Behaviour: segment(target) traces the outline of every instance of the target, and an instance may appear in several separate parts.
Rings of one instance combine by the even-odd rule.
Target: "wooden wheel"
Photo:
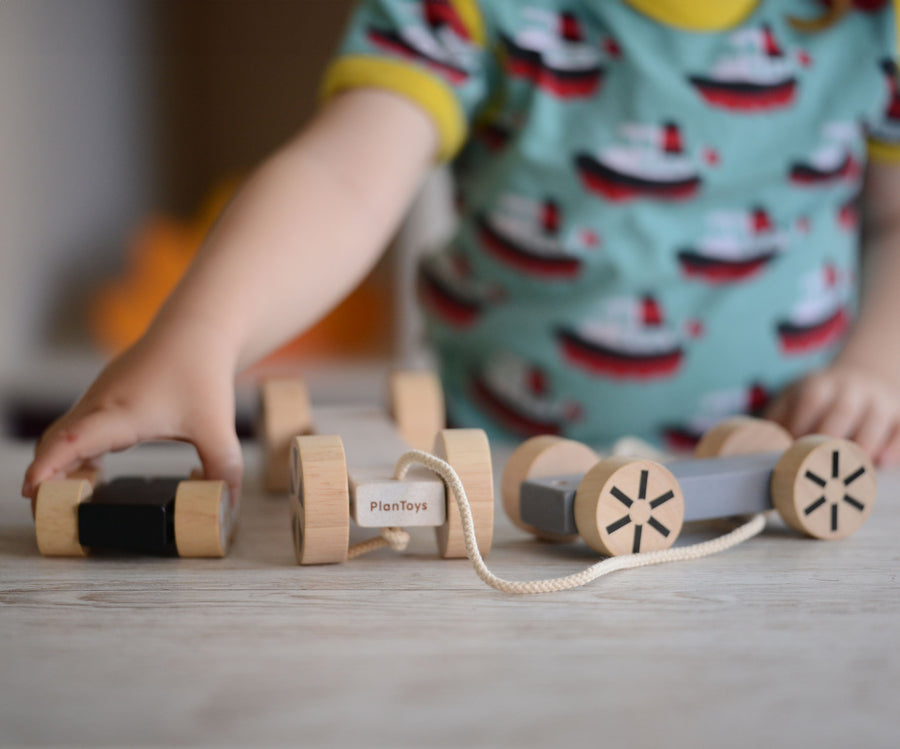
[[[297,561],[302,565],[337,563],[346,561],[349,542],[349,485],[343,444],[339,436],[296,436],[292,443],[290,465],[291,524]]]
[[[867,455],[859,446],[851,441],[831,438],[819,435],[812,435],[800,439],[783,455],[774,469],[771,482],[771,492],[774,505],[785,522],[794,529],[818,539],[839,539],[849,536],[861,527],[871,512],[877,494],[877,483],[875,469]]]
[[[389,382],[390,394],[390,412],[399,432],[410,447],[430,452],[436,436],[446,425],[443,391],[439,378],[431,372],[402,370],[391,374]]]
[[[263,477],[265,490],[269,492],[286,492],[289,487],[289,467],[291,440],[296,436],[310,433],[312,429],[312,411],[307,389],[301,378],[273,379],[265,381],[260,388],[260,408],[257,426],[257,434],[262,443]]]
[[[227,553],[231,537],[233,513],[231,512],[229,491],[224,481],[188,480],[179,483],[176,493],[174,515],[174,530],[176,547],[178,555],[185,558],[224,557]]]
[[[492,545],[494,508],[492,463],[489,445],[486,434],[481,429],[446,429],[439,432],[435,440],[434,454],[450,463],[461,479],[471,508],[478,548],[484,557],[488,554]],[[444,558],[466,558],[465,544],[460,515],[455,499],[448,494],[446,520],[443,525],[437,527],[436,532],[440,556]]]
[[[575,520],[579,533],[590,547],[599,552],[611,556],[652,551],[669,548],[678,537],[683,523],[684,511],[684,499],[677,481],[668,469],[655,462],[624,457],[612,457],[599,462],[586,474],[577,491],[574,506]]]
[[[79,542],[78,506],[90,498],[93,488],[91,481],[80,479],[62,479],[42,482],[38,488],[35,503],[34,515],[36,538],[40,553],[45,556],[87,556],[87,550]]]
[[[721,422],[704,434],[695,449],[694,456],[698,458],[722,457],[771,452],[783,452],[793,444],[793,437],[786,429],[772,421],[746,416],[737,416]]]
[[[579,442],[551,435],[543,435],[528,439],[515,450],[505,465],[501,481],[501,492],[504,509],[510,520],[518,527],[540,538],[555,541],[573,541],[577,536],[557,534],[540,530],[522,521],[520,508],[522,483],[530,479],[571,474],[584,474],[598,462],[598,456],[592,449]]]

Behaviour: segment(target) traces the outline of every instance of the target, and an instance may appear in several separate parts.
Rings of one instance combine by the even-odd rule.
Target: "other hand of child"
[[[900,464],[900,387],[886,378],[861,367],[842,363],[835,364],[806,376],[789,386],[776,398],[767,411],[766,417],[783,425],[798,437],[806,434],[817,433],[854,440],[862,446],[880,467],[891,467]]]
[[[218,353],[208,330],[190,332],[187,327],[176,335],[147,336],[111,363],[74,407],[47,430],[37,445],[33,461],[26,472],[22,488],[22,495],[33,498],[40,483],[48,479],[61,477],[85,463],[91,463],[107,452],[124,450],[140,442],[152,440],[179,440],[192,443],[198,451],[206,478],[226,480],[234,498],[239,493],[242,471],[242,456],[234,425],[233,366],[224,352]]]

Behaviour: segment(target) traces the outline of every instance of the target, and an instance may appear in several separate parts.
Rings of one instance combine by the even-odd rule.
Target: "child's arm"
[[[900,316],[900,166],[874,163],[869,166],[863,195],[864,217],[864,283],[860,316],[840,354],[830,366],[804,378],[790,387],[774,402],[768,416],[786,425],[795,435],[816,432],[855,439],[884,467],[900,464],[900,337],[897,333]]]
[[[179,439],[195,444],[208,478],[224,478],[237,491],[242,473],[241,453],[234,429],[234,374],[315,322],[355,286],[376,261],[403,214],[437,148],[437,130],[423,110],[396,95],[368,88],[345,93],[332,100],[305,131],[287,144],[254,173],[215,226],[190,269],[140,341],[110,364],[73,408],[44,434],[26,473],[22,494],[32,497],[39,482],[107,453],[151,439]]]

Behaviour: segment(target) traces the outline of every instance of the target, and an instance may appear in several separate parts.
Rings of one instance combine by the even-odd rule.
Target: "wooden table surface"
[[[465,561],[439,561],[430,529],[417,530],[411,550],[401,556],[387,549],[339,566],[300,568],[294,564],[285,500],[263,496],[256,485],[256,448],[247,447],[248,480],[238,541],[227,560],[122,558],[43,559],[37,553],[28,506],[17,493],[30,448],[11,442],[0,446],[0,695],[0,745],[12,745],[475,746],[734,746],[895,747],[900,745],[900,550],[900,472],[882,475],[879,502],[860,533],[840,543],[800,539],[775,521],[764,536],[705,560],[614,573],[577,591],[516,598],[488,589]],[[597,560],[584,545],[554,546],[535,542],[512,527],[499,510],[491,567],[501,576],[518,579],[564,575]],[[179,474],[194,462],[185,447],[150,446],[117,457],[107,465],[109,473]],[[699,539],[721,530],[705,528],[694,534]]]

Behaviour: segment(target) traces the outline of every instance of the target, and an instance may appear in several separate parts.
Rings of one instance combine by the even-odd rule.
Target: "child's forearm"
[[[876,165],[870,169],[865,195],[866,213],[866,228],[864,232],[863,292],[859,318],[839,357],[839,362],[862,367],[900,386],[900,336],[896,335],[900,315],[900,191],[900,175],[895,174],[896,167]]]
[[[167,338],[185,324],[210,330],[210,344],[237,369],[243,368],[319,319],[353,288],[372,267],[399,222],[434,153],[436,138],[433,125],[419,109],[392,94],[362,89],[338,97],[327,106],[309,128],[286,145],[255,172],[217,223],[188,273],[157,317],[150,334]]]

